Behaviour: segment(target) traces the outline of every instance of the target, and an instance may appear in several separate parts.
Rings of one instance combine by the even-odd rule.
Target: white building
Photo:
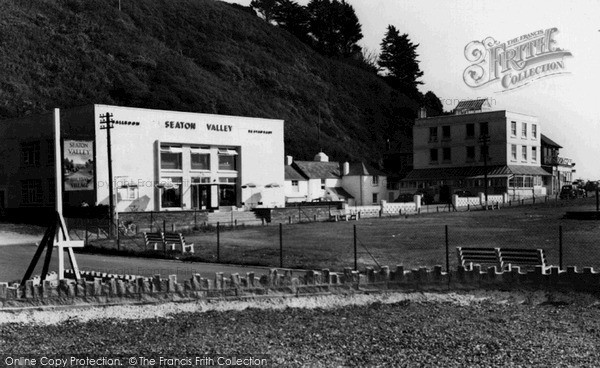
[[[489,194],[507,193],[519,197],[526,196],[545,195],[542,178],[549,174],[541,168],[541,125],[537,117],[506,111],[491,111],[486,108],[487,100],[463,101],[456,108],[456,114],[417,119],[413,131],[414,159],[414,169],[403,179],[409,192],[418,189],[433,189],[440,201],[447,201],[456,190],[465,190],[473,193],[484,192],[485,184],[484,179],[487,173]]]
[[[287,202],[337,201],[344,201],[351,205],[370,205],[377,204],[386,199],[387,192],[386,185],[386,176],[380,171],[364,163],[348,163],[330,162],[328,157],[325,153],[319,152],[312,161],[293,161],[291,157],[287,156],[286,163],[285,194]]]
[[[74,184],[65,186],[64,199],[65,206],[79,206],[84,202],[90,205],[109,204],[109,184],[107,138],[107,130],[101,128],[102,115],[111,114],[114,124],[111,134],[111,147],[114,197],[117,211],[168,211],[189,209],[214,210],[225,207],[284,206],[284,165],[283,120],[277,120],[101,105],[90,105],[60,111],[61,135],[63,142],[63,159],[70,160],[70,166],[64,168],[65,182]],[[2,121],[0,125],[0,139],[3,143],[3,161],[0,165],[0,197],[6,208],[52,207],[54,202],[54,157],[53,114],[45,114]],[[76,163],[87,156],[87,162]]]

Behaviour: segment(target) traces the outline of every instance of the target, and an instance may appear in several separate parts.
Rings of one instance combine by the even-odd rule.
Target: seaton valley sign
[[[196,130],[197,126],[198,125],[194,122],[170,121],[164,121],[164,127],[168,129],[189,130]],[[232,125],[220,124],[209,124],[205,124],[207,132],[208,131],[227,132],[231,132],[233,127]],[[201,126],[203,124],[197,124]]]

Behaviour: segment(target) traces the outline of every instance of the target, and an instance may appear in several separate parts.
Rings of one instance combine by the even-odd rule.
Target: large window
[[[489,127],[487,122],[484,122],[480,123],[480,135],[489,135]]]
[[[451,160],[451,149],[449,148],[443,148],[443,161],[446,162],[450,162]]]
[[[511,134],[512,136],[516,136],[517,132],[517,125],[516,121],[511,121]]]
[[[223,148],[219,148],[218,151],[219,170],[237,170],[237,155],[238,155],[237,151],[233,149]]]
[[[522,123],[522,137],[525,138],[527,137],[527,123]]]
[[[535,147],[532,147],[531,158],[533,162],[536,162],[537,160],[537,147],[533,146]]]
[[[466,138],[474,138],[475,134],[475,124],[471,123],[467,124],[466,125]]]
[[[38,179],[31,179],[27,180],[21,180],[21,201],[22,205],[41,204],[43,200],[43,196],[42,181]]]
[[[191,149],[191,170],[210,170],[210,149],[206,147],[197,148],[193,147]]]
[[[512,160],[517,160],[517,146],[513,144],[512,146],[511,144],[511,156]]]
[[[480,161],[490,160],[489,153],[489,146],[481,146],[480,149]]]
[[[182,177],[176,178],[161,178],[161,182],[163,185],[161,199],[161,206],[164,208],[173,208],[182,207]]]
[[[467,162],[471,162],[475,161],[475,147],[473,146],[467,146],[466,149],[466,160]]]
[[[40,162],[40,141],[36,142],[32,142],[22,143],[21,145],[22,165],[27,167],[34,166],[39,166]]]
[[[219,206],[235,206],[237,201],[237,195],[236,186],[237,178],[233,178],[227,177],[228,178],[221,177],[219,180]]]
[[[523,161],[527,161],[528,152],[527,152],[528,150],[526,145],[525,145],[523,146],[522,147],[522,159]]]
[[[436,149],[430,149],[430,161],[436,163],[437,163],[438,159],[438,150]]]
[[[166,170],[182,170],[182,146],[161,145],[160,153],[161,165],[161,169]]]
[[[379,177],[377,175],[373,175],[372,178],[372,185],[374,186],[378,186],[379,184]]]
[[[374,204],[378,204],[378,193],[373,193],[372,196],[372,203]]]
[[[450,126],[442,126],[442,139],[445,140],[450,140],[451,138],[451,131]]]
[[[537,138],[537,126],[536,124],[532,124],[532,138]]]
[[[430,127],[429,130],[429,142],[435,142],[438,140],[437,131],[438,130],[437,127]]]

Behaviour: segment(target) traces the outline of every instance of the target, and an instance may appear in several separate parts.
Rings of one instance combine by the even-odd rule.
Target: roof
[[[424,169],[416,169],[410,172],[402,181],[419,180],[454,179],[463,179],[467,178],[471,179],[484,177],[486,173],[485,167],[481,166],[473,166],[469,167],[438,168]],[[488,166],[487,171],[488,177],[509,177],[513,175],[533,175],[550,176],[547,171],[540,167],[536,166],[512,165],[507,165],[503,166]]]
[[[334,196],[339,197],[336,199],[347,199],[354,198],[351,194],[341,187],[330,187],[326,190]]]
[[[459,102],[455,108],[455,111],[473,111],[482,110],[484,105],[487,101],[487,99],[477,99],[475,100],[467,100],[459,101]]]
[[[294,161],[292,165],[298,171],[307,179],[318,179],[339,178],[341,173],[340,174],[339,162],[327,162],[305,161]]]
[[[349,163],[349,172],[348,176],[355,176],[362,175],[375,176],[373,175],[381,176],[385,176],[386,174],[379,170],[374,168],[371,166],[362,162],[355,163]]]
[[[557,148],[563,148],[563,147],[543,134],[541,134],[541,143],[544,145]]]
[[[285,180],[306,180],[306,178],[299,172],[293,167],[289,165],[287,165],[286,164],[284,173],[285,177]]]

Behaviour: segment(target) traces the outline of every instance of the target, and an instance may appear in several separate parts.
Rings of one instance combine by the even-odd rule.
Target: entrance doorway
[[[236,206],[237,202],[236,187],[235,185],[225,185],[221,184],[218,188],[219,196],[219,206]]]
[[[210,185],[205,185],[197,184],[192,186],[192,208],[203,210],[208,210],[211,206],[211,192]]]

